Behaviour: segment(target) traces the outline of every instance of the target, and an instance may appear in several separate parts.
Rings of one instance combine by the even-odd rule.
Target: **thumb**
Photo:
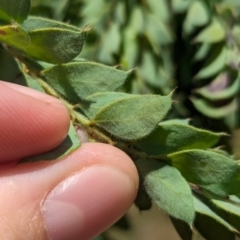
[[[85,143],[79,149],[64,159],[47,162],[26,163],[17,165],[13,167],[3,165],[0,170],[0,190],[1,194],[0,203],[0,234],[3,239],[39,239],[64,240],[69,239],[84,240],[91,239],[98,234],[103,231],[120,218],[125,213],[132,203],[136,195],[138,182],[138,177],[136,169],[133,163],[125,153],[111,146],[99,143]]]

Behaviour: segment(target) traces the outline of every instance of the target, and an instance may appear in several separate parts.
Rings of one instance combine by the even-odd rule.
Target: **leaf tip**
[[[169,94],[169,96],[172,96],[178,87],[177,85]]]

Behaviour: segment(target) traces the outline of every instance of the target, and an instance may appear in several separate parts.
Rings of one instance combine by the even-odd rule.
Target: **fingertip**
[[[53,189],[47,197],[44,202],[42,209],[46,230],[49,238],[53,240],[80,239],[86,240],[92,238],[106,229],[120,218],[128,209],[134,200],[136,193],[136,189],[135,184],[132,178],[118,168],[107,165],[95,165],[88,168],[84,169],[64,180]]]
[[[68,111],[62,102],[49,96],[45,95],[34,90],[12,84],[13,85],[0,82],[0,89],[1,115],[0,119],[1,123],[0,153],[1,151],[0,162],[16,161],[24,157],[25,157],[41,153],[52,149],[60,144],[66,136],[69,128],[69,115]]]
[[[120,169],[130,176],[133,180],[134,182],[137,187],[139,183],[139,179],[138,172],[135,165],[133,161],[125,152],[114,146],[108,144],[102,143],[98,143],[88,142],[90,143],[86,143],[82,144],[81,149],[81,155],[84,155],[89,158],[90,157],[94,159],[96,159],[96,161],[100,161],[100,163],[109,164],[114,166]]]

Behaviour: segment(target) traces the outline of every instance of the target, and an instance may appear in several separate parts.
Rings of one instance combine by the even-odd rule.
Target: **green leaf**
[[[16,60],[13,56],[8,53],[3,49],[0,46],[0,67],[0,79],[3,80],[13,82],[16,77],[20,74],[21,74],[21,69],[20,71],[19,66]],[[11,69],[11,71],[8,70]]]
[[[80,29],[71,25],[61,22],[45,18],[33,16],[29,16],[28,18],[21,26],[25,31],[29,32],[41,29],[52,28],[56,28],[61,29],[70,30],[78,32],[80,31]]]
[[[195,42],[214,43],[219,42],[223,40],[224,40],[226,33],[225,35],[225,30],[222,23],[221,23],[219,19],[215,18],[213,18],[213,19],[210,25],[209,25],[205,28],[198,34],[194,40],[194,42]]]
[[[136,67],[136,62],[138,58],[139,51],[139,47],[138,44],[136,40],[136,34],[133,29],[132,29],[128,27],[123,33],[124,34],[123,43],[123,51],[122,55],[121,60],[122,65],[127,69],[133,68]]]
[[[4,20],[8,22],[12,22],[14,21],[20,23],[24,21],[27,18],[30,11],[31,5],[31,0],[0,0],[0,19]]]
[[[104,34],[101,41],[101,47],[99,50],[98,57],[100,61],[110,63],[110,64],[114,62],[113,58],[113,54],[119,52],[120,45],[121,41],[121,33],[118,24],[114,23],[112,23],[108,29]]]
[[[213,76],[218,73],[224,68],[226,61],[227,53],[225,48],[223,47],[221,51],[215,59],[214,59],[200,70],[194,78],[196,80],[208,78]]]
[[[173,121],[169,121],[161,122],[158,126],[155,131],[148,136],[136,142],[136,145],[147,153],[151,155],[164,155],[172,153],[178,151],[192,149],[203,149],[211,147],[217,143],[220,137],[227,134],[221,133],[215,133],[208,131],[195,128],[191,126]]]
[[[189,226],[190,225],[188,225],[184,222],[178,219],[176,219],[172,217],[170,217],[171,220],[175,228],[182,240],[192,240],[193,232]]]
[[[220,73],[217,77],[217,78],[213,80],[210,84],[201,88],[194,90],[203,97],[213,101],[227,99],[233,97],[239,92],[240,86],[240,80],[239,73],[236,71],[225,71],[227,72]]]
[[[154,15],[161,19],[162,22],[167,22],[169,21],[171,16],[170,17],[170,12],[168,8],[168,4],[167,1],[150,0],[149,0],[145,3],[147,4],[152,13],[153,11]]]
[[[51,63],[57,64],[64,63],[68,62],[72,60],[81,52],[84,42],[86,38],[86,31],[79,32],[65,29],[55,28],[45,28],[39,29],[29,32],[29,34],[31,41],[26,50],[26,54],[31,57],[40,60]]]
[[[87,104],[85,105],[80,106],[84,112],[86,116],[90,119],[93,119],[98,112],[110,104],[116,101],[118,101],[125,98],[126,97],[126,93],[118,92],[107,92],[103,93],[98,93],[91,95],[88,97],[86,99]]]
[[[1,26],[0,29],[0,42],[4,43],[10,46],[18,49],[22,51],[23,51],[29,46],[30,40],[29,35],[22,29],[19,26],[15,25],[7,25],[5,26]],[[17,38],[17,42],[16,40]]]
[[[39,79],[34,79],[34,78],[24,73],[17,75],[16,78],[11,81],[13,83],[28,87],[44,93],[45,93],[44,89],[43,89],[38,80]]]
[[[198,184],[210,184],[224,182],[228,181],[238,170],[237,162],[225,156],[211,151],[203,150],[186,150],[167,155],[172,165],[177,168],[186,179],[187,181]]]
[[[238,170],[236,174],[231,178],[228,181],[224,182],[207,185],[201,186],[204,189],[218,196],[225,197],[226,197],[229,195],[239,195],[240,197],[240,187],[239,189],[240,183],[240,169],[238,166]]]
[[[75,104],[80,102],[84,98],[97,92],[102,92],[113,91],[123,85],[126,80],[128,73],[117,69],[92,62],[79,62],[73,63],[63,64],[59,66],[55,66],[51,68],[44,70],[42,73],[48,83],[57,91],[63,96],[70,101]]]
[[[173,41],[173,37],[172,33],[168,27],[167,25],[162,22],[161,22],[159,18],[152,14],[146,14],[145,18],[145,32],[146,36],[151,44],[156,53],[159,53],[159,50],[160,44],[168,44],[172,42]]]
[[[192,2],[192,0],[172,0],[172,8],[174,12],[175,13],[179,14],[185,12],[188,8],[189,6]]]
[[[90,119],[93,125],[95,125],[103,129],[117,138],[121,139],[130,140],[134,140],[142,138],[147,135],[151,133],[156,127],[159,122],[163,119],[169,110],[171,106],[171,96],[147,95],[140,95],[112,93],[106,93],[102,94],[97,94],[92,97],[86,98],[90,103],[89,110],[84,110],[90,113],[91,118]],[[98,101],[100,102],[98,105]],[[94,111],[95,113],[93,117]]]
[[[211,44],[206,43],[202,43],[204,44],[201,44],[195,54],[193,60],[196,61],[200,61],[206,59],[209,53],[211,48]]]
[[[208,23],[209,19],[209,11],[208,11],[206,3],[203,1],[196,0],[198,1],[194,1],[188,9],[187,15],[185,20],[183,29],[185,34],[191,34],[193,30],[194,31],[196,27],[199,27],[204,25]]]
[[[238,44],[239,46],[240,44],[240,26],[238,25],[234,25],[232,31],[231,32],[234,38],[234,39]]]
[[[115,12],[115,16],[116,22],[120,24],[121,25],[123,25],[125,23],[126,19],[125,4],[122,2],[118,2],[120,1],[116,2]]]
[[[196,197],[194,197],[194,206],[197,213],[194,225],[203,237],[209,240],[234,240],[236,235],[233,233],[237,231],[232,227],[232,226],[213,211],[199,199]],[[212,229],[213,231],[209,230]]]
[[[175,218],[179,219],[186,222],[191,226],[194,220],[195,213],[193,203],[192,195],[191,190],[188,184],[181,175],[175,168],[165,164],[165,163],[159,161],[147,159],[148,160],[142,160],[136,161],[136,165],[140,174],[144,179],[144,184],[146,191],[153,201],[155,201],[157,205],[169,214]]]
[[[207,198],[201,197],[205,204],[215,212],[221,217],[235,228],[236,228],[235,232],[237,232],[239,236],[240,234],[240,199],[235,196],[230,196],[226,201],[226,198],[218,198],[215,196],[211,194],[204,194],[208,197]]]
[[[236,99],[234,99],[229,103],[225,105],[221,106],[216,105],[215,107],[211,102],[201,98],[191,97],[190,99],[192,102],[195,108],[204,115],[211,118],[217,119],[222,118],[227,116],[233,112],[237,109],[237,104]]]
[[[23,159],[21,162],[33,162],[41,160],[53,160],[57,159],[62,158],[65,156],[66,156],[81,146],[81,144],[75,129],[71,123],[70,128],[67,136],[65,139],[59,146],[52,150],[48,152],[34,156]]]
[[[138,190],[138,192],[136,198],[134,202],[136,206],[137,206],[140,211],[147,210],[149,210],[152,206],[152,202],[150,198],[147,194],[145,188],[143,184],[143,180],[141,176],[140,177],[140,184]]]
[[[160,82],[156,75],[157,66],[156,65],[156,61],[152,53],[148,51],[144,51],[142,59],[141,69],[140,67],[139,71],[140,73],[142,78],[149,84],[156,87],[159,86],[159,82]]]
[[[144,26],[144,13],[142,8],[138,6],[137,6],[133,8],[131,15],[130,23],[131,29],[133,29],[135,31],[139,34],[143,32]]]
[[[66,14],[66,11],[68,7],[72,8],[71,7],[69,0],[60,0],[62,1],[56,0],[33,0],[32,3],[31,13],[38,16],[48,16],[58,20],[63,20]]]

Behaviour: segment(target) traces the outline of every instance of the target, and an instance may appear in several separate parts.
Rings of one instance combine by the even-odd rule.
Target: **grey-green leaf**
[[[172,217],[170,217],[171,220],[176,230],[180,236],[182,240],[192,240],[193,232],[189,225],[182,221],[178,219],[176,219]]]
[[[4,20],[8,22],[12,22],[14,21],[20,23],[24,21],[27,18],[30,11],[31,5],[31,0],[0,0],[0,19]]]
[[[233,227],[227,222],[206,205],[199,199],[196,197],[194,197],[194,206],[197,213],[194,225],[201,234],[201,235],[207,239],[212,240],[217,240],[215,239],[224,240],[234,240],[235,236],[234,232],[236,232],[235,228]],[[214,229],[214,231],[209,231],[209,229]]]
[[[32,31],[28,32],[31,41],[26,50],[24,51],[27,55],[33,58],[47,62],[57,64],[64,63],[68,62],[72,60],[81,52],[84,42],[86,38],[86,31],[74,31],[66,29],[56,28],[42,28],[44,29],[39,29]]]
[[[187,181],[198,184],[210,184],[224,182],[228,181],[232,177],[237,173],[238,169],[237,162],[225,156],[211,151],[203,150],[192,150],[186,150],[167,155],[172,165],[178,169]]]
[[[15,25],[7,25],[5,26],[1,26],[0,29],[0,42],[4,43],[10,46],[18,49],[22,51],[23,51],[29,46],[30,40],[29,35],[22,29],[19,26]],[[17,38],[17,42],[16,40]]]
[[[151,133],[155,129],[158,124],[165,116],[171,107],[171,96],[147,95],[120,94],[121,96],[117,100],[113,100],[115,95],[112,93],[106,93],[100,96],[104,106],[90,119],[93,124],[103,129],[117,138],[121,139],[130,140],[136,140],[144,137]],[[92,104],[96,104],[97,100],[89,98],[88,100],[92,102]],[[115,93],[117,97],[119,93]]]
[[[117,69],[92,62],[78,62],[72,63],[64,64],[47,69],[44,71],[42,73],[48,83],[63,96],[67,99],[73,103],[79,103],[80,101],[88,96],[98,92],[104,92],[113,91],[123,85],[126,80],[128,73]]]
[[[155,201],[157,205],[165,211],[172,216],[185,222],[191,226],[194,220],[195,214],[192,196],[191,190],[188,184],[177,170],[177,169],[159,161],[147,159],[148,160],[142,160],[136,161],[137,168],[140,174],[144,179],[144,184],[146,191],[153,201]]]
[[[23,159],[22,162],[31,162],[43,160],[54,160],[66,156],[81,146],[81,143],[79,139],[75,129],[71,123],[70,128],[67,136],[65,139],[59,146],[52,150],[48,152],[34,156]]]
[[[21,24],[21,26],[25,31],[29,32],[41,29],[51,28],[55,28],[62,29],[70,30],[78,32],[80,31],[80,29],[76,27],[62,22],[49,19],[35,16],[29,16],[28,19]]]
[[[231,178],[227,181],[208,185],[200,186],[204,189],[214,194],[222,197],[226,197],[229,195],[233,195],[235,194],[240,196],[240,190],[239,185],[240,187],[240,167],[238,167],[238,170],[236,174]]]
[[[136,142],[136,145],[147,153],[151,155],[164,155],[172,153],[178,151],[190,149],[203,149],[211,147],[217,143],[220,137],[227,134],[221,133],[215,133],[208,131],[200,129],[194,127],[169,120],[170,121],[165,121],[160,123],[157,127],[155,131],[148,136]]]

